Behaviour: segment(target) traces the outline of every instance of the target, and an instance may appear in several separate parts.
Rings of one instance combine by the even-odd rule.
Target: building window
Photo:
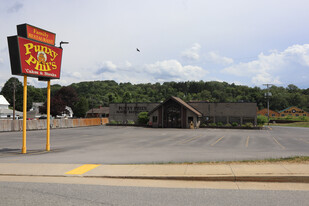
[[[272,114],[273,118],[275,115],[276,114]]]
[[[157,116],[153,116],[152,120],[154,120],[152,122],[156,123],[157,121]]]
[[[299,114],[296,114],[296,116],[299,116]]]
[[[303,114],[303,116],[306,116],[306,114]]]
[[[286,115],[283,114],[280,116],[284,117]]]
[[[193,117],[188,117],[188,123],[194,122],[193,121]]]

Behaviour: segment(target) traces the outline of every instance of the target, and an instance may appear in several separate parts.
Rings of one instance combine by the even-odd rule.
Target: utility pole
[[[16,83],[14,80],[13,85],[13,120],[15,120],[15,93],[16,87]]]
[[[269,96],[271,96],[271,93],[269,91],[269,86],[274,84],[264,84],[262,85],[267,86],[267,93],[265,93],[265,95],[267,98],[267,110],[268,122],[268,126],[269,124],[270,119],[269,114]]]

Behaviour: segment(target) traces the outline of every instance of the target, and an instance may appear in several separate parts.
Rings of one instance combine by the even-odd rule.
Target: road
[[[198,129],[194,130],[186,129],[161,129],[126,127],[96,126],[94,127],[85,127],[65,129],[55,129],[51,130],[51,152],[45,152],[46,138],[46,131],[27,131],[27,146],[28,154],[24,155],[20,153],[22,145],[22,132],[6,132],[0,133],[0,162],[7,163],[42,163],[113,164],[154,163],[183,162],[215,161],[246,160],[285,157],[300,155],[301,156],[309,156],[309,128],[286,128],[274,127],[270,129],[258,130],[214,129]]]
[[[48,205],[127,205],[142,206],[149,205],[163,205],[161,206],[172,205],[182,206],[192,205],[196,206],[201,205],[227,205],[231,206],[246,205],[251,206],[267,205],[294,206],[292,205],[303,206],[308,205],[308,191],[272,190],[232,189],[212,189],[186,188],[177,188],[147,187],[149,186],[140,187],[124,186],[126,187],[99,185],[83,184],[36,183],[30,182],[0,182],[0,205],[6,206],[17,205],[39,205],[41,206]]]

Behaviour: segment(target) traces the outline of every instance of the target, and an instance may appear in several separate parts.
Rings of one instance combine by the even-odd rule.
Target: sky
[[[61,76],[59,80],[52,80],[50,84],[59,84],[63,86],[84,81],[111,80],[118,82],[131,82],[132,84],[177,81],[217,81],[264,88],[263,84],[269,83],[285,87],[291,83],[301,88],[309,88],[309,0],[303,0],[196,0],[54,0],[43,0],[39,1],[31,0],[0,0],[0,88],[12,76],[10,65],[7,41],[7,37],[17,35],[16,25],[27,23],[34,26],[56,33],[56,47],[62,41],[69,41],[68,45],[63,45]],[[46,82],[41,82],[34,78],[28,78],[29,84],[38,87],[46,87]],[[16,76],[22,81],[22,77]]]

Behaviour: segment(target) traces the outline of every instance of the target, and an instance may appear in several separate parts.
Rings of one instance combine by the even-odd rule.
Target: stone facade
[[[139,112],[148,112],[152,110],[154,108],[160,104],[158,103],[111,103],[109,106],[109,118],[110,122],[113,121],[121,122],[122,123],[127,123],[128,121],[132,121],[137,122]]]

